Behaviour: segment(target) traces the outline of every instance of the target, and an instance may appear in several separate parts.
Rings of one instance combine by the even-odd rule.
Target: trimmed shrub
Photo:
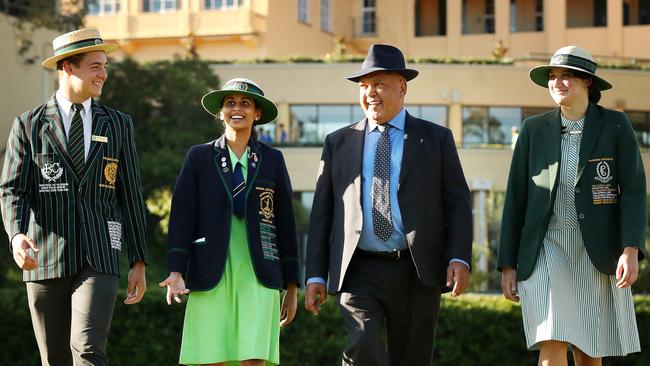
[[[501,296],[467,294],[455,300],[444,295],[438,325],[434,365],[535,365],[538,353],[526,351],[519,306],[504,300]],[[123,305],[121,299],[125,291],[121,290],[114,315],[108,350],[112,365],[177,365],[184,311],[184,304],[168,307],[163,298],[164,294],[160,289],[152,288],[147,293],[142,303],[134,306]],[[345,328],[334,300],[331,296],[323,306],[320,316],[315,317],[303,310],[300,298],[298,313],[293,323],[281,332],[281,365],[302,366],[340,365],[340,356],[346,342]],[[0,289],[0,307],[4,315],[0,318],[0,365],[39,365],[39,358],[30,320],[25,289]],[[650,296],[636,296],[635,300],[638,326],[642,345],[647,345],[650,340]],[[646,352],[625,357],[605,359],[604,365],[650,365],[650,357]]]

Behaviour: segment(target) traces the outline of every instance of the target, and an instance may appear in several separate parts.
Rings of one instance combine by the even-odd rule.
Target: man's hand
[[[37,268],[37,261],[35,257],[29,255],[28,252],[29,249],[33,250],[36,254],[39,250],[36,245],[37,244],[24,234],[20,233],[14,236],[11,243],[12,247],[13,256],[14,260],[20,269],[27,271],[33,270]]]
[[[516,274],[516,269],[509,267],[503,267],[502,270],[501,288],[505,298],[511,301],[515,302],[519,302],[520,298],[517,291]]]
[[[181,303],[180,295],[186,295],[189,293],[189,289],[186,288],[184,280],[180,272],[170,272],[169,276],[163,281],[159,283],[159,287],[167,287],[166,302],[167,300],[168,305],[172,305],[172,297],[177,303]]]
[[[460,295],[469,287],[470,277],[469,268],[464,264],[460,262],[454,261],[449,263],[447,271],[447,279],[446,286],[451,287],[453,283],[452,296],[455,297]]]
[[[305,308],[313,314],[318,315],[322,303],[324,303],[327,297],[327,293],[326,286],[320,283],[310,283],[307,287],[305,297]]]
[[[129,305],[140,302],[146,290],[145,266],[144,262],[136,262],[133,266],[129,272],[128,277],[127,296],[123,303]]]
[[[296,313],[297,307],[297,286],[294,282],[287,285],[287,290],[284,295],[281,306],[281,320],[280,324],[282,328],[286,326],[294,319]]]
[[[619,258],[616,273],[617,282],[616,287],[623,288],[629,287],[638,279],[638,248],[632,247],[626,247]]]

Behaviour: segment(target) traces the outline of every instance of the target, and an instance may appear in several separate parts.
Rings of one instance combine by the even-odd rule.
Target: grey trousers
[[[433,357],[434,340],[440,301],[440,290],[422,285],[410,256],[405,256],[400,259],[385,259],[362,254],[356,252],[347,271],[341,292],[337,295],[337,301],[348,332],[347,346],[343,353],[342,365],[367,366],[431,366]]]
[[[33,327],[40,353],[42,365],[53,366],[71,366],[108,365],[106,348],[112,317],[117,295],[118,277],[97,272],[86,265],[80,272],[72,276],[26,283],[28,299]]]

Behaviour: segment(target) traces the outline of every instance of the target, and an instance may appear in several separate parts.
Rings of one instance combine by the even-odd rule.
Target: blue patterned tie
[[[243,177],[242,168],[241,163],[237,162],[233,172],[232,183],[233,210],[233,212],[238,218],[243,218],[245,209],[245,197],[246,183]]]
[[[69,131],[68,144],[68,152],[72,160],[74,169],[77,176],[82,177],[85,169],[84,156],[84,134],[81,113],[84,109],[82,104],[73,104],[72,108],[74,112],[71,121],[71,126]]]
[[[386,124],[383,126],[378,126],[381,132],[381,136],[377,145],[374,164],[374,171],[372,183],[372,216],[374,233],[382,240],[387,241],[393,232],[393,226],[391,213],[390,196],[390,175],[391,153],[391,146],[389,136],[389,131],[390,125]]]

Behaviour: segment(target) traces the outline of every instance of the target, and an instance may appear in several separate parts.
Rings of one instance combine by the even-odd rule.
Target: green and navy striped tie
[[[82,177],[85,169],[84,154],[84,133],[81,113],[84,109],[82,104],[73,104],[72,108],[74,112],[71,120],[71,124],[68,141],[68,152],[72,160],[75,172],[78,177]]]

